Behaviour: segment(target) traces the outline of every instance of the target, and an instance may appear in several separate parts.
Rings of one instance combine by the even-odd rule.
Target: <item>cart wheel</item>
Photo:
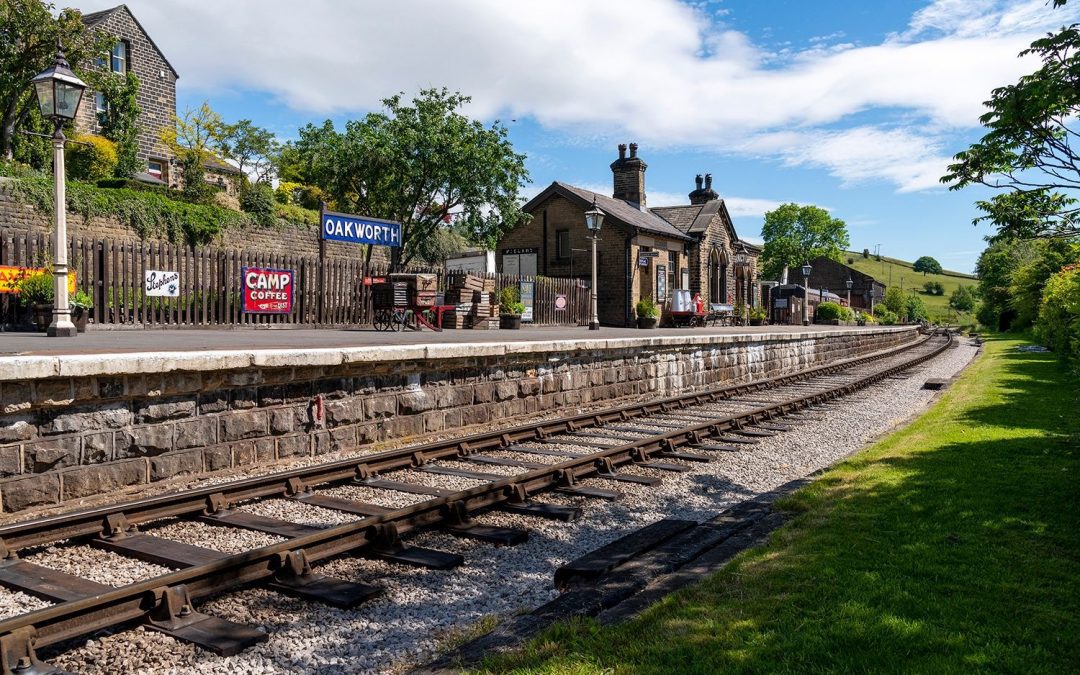
[[[373,322],[374,328],[378,331],[385,331],[391,328],[391,315],[389,310],[380,309],[375,311]]]
[[[407,317],[405,310],[399,309],[394,309],[391,321],[391,330],[398,331],[403,331],[406,325]]]

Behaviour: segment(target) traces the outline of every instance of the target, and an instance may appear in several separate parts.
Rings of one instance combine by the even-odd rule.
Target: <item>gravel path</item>
[[[765,438],[737,453],[719,453],[711,464],[691,463],[689,472],[680,474],[635,468],[626,472],[663,477],[660,487],[598,481],[584,483],[624,492],[625,498],[615,503],[547,493],[543,501],[583,507],[584,518],[569,524],[501,513],[484,514],[477,519],[486,524],[530,529],[528,542],[505,549],[432,531],[418,534],[407,543],[463,553],[466,564],[450,572],[418,569],[359,557],[343,557],[318,567],[320,573],[382,586],[385,594],[355,610],[340,610],[303,602],[265,590],[251,589],[216,598],[199,606],[202,611],[267,629],[269,641],[226,660],[144,629],[97,638],[51,660],[56,666],[83,673],[345,673],[398,672],[433,655],[443,642],[487,616],[528,610],[557,596],[551,581],[557,566],[660,518],[704,519],[736,502],[838,461],[923,410],[935,393],[920,389],[925,379],[953,377],[978,350],[963,339],[960,347],[949,350],[907,379],[889,379],[854,396],[858,414],[843,406],[825,407],[813,414],[821,420],[801,423],[792,431]],[[153,529],[153,534],[230,552],[279,540],[268,535],[176,521]],[[325,526],[349,521],[350,517],[282,500],[242,507],[247,511]],[[424,497],[349,485],[326,493],[395,507],[422,501]],[[90,547],[55,547],[38,555],[53,556],[53,564],[118,570],[97,558],[79,558]],[[389,477],[454,489],[476,485],[476,480],[414,473]],[[36,600],[11,593],[0,594],[0,616],[24,610]],[[445,462],[469,470],[503,474],[500,466]],[[546,443],[540,447],[585,453],[587,448]],[[509,453],[502,456],[545,462],[539,455]],[[147,572],[128,563],[127,581]]]

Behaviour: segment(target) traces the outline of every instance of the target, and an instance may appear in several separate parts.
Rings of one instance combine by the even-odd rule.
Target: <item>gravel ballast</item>
[[[972,359],[978,348],[961,338],[961,344],[916,369],[910,379],[888,379],[845,400],[845,404],[814,411],[815,421],[797,423],[791,431],[760,439],[737,452],[715,453],[712,464],[688,463],[689,472],[681,474],[634,468],[625,472],[662,477],[659,487],[594,480],[582,484],[621,491],[626,497],[614,502],[549,493],[540,497],[544,502],[582,507],[584,515],[578,522],[564,523],[504,513],[487,513],[476,518],[483,524],[529,529],[528,542],[505,548],[436,532],[422,532],[405,543],[463,554],[466,563],[452,571],[432,571],[359,557],[342,557],[316,567],[319,573],[382,587],[383,595],[351,611],[304,602],[260,588],[248,589],[215,598],[199,606],[200,611],[262,628],[271,634],[267,642],[225,659],[143,628],[96,638],[50,659],[56,666],[81,673],[283,673],[306,672],[335,673],[399,672],[430,657],[455,636],[489,615],[508,616],[540,605],[558,596],[551,581],[558,566],[661,518],[705,520],[732,504],[834,463],[922,411],[937,393],[921,389],[927,378],[952,378]],[[146,530],[153,534],[232,553],[280,540],[274,536],[199,524],[177,522]],[[104,554],[85,546],[57,547],[38,553],[64,572],[98,566],[97,580],[115,585],[160,572],[126,561],[121,581],[103,579],[115,568],[98,557]],[[328,527],[352,520],[351,516],[281,500],[241,506],[243,511]],[[349,485],[324,492],[396,508],[421,501],[426,497]],[[390,475],[390,479],[454,489],[476,486],[477,480],[414,473]],[[46,604],[21,594],[1,592],[0,617]],[[514,473],[505,467],[445,461],[445,466],[495,474]],[[586,454],[583,446],[544,444],[544,448]],[[551,461],[524,453],[506,453],[499,456],[537,461]]]

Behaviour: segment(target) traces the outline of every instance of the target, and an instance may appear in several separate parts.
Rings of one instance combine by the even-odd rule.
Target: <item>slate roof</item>
[[[692,240],[690,237],[659,216],[649,211],[642,211],[630,203],[561,182],[556,181],[523,206],[522,211],[530,212],[553,194],[558,194],[587,208],[595,202],[598,208],[604,212],[606,218],[612,218],[626,226],[647,232],[681,240]]]
[[[702,205],[690,205],[688,206],[656,207],[649,209],[654,213],[664,219],[685,234],[689,233],[703,207]]]
[[[123,9],[128,14],[172,72],[175,77],[179,79],[179,74],[150,35],[131,11],[125,3],[112,8],[84,14],[81,17],[84,24],[89,27],[93,27],[118,10]]]

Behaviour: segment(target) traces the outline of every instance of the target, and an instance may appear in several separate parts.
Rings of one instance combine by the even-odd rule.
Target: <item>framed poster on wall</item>
[[[668,291],[667,286],[667,265],[656,265],[656,284],[657,302],[662,302],[666,300]]]

